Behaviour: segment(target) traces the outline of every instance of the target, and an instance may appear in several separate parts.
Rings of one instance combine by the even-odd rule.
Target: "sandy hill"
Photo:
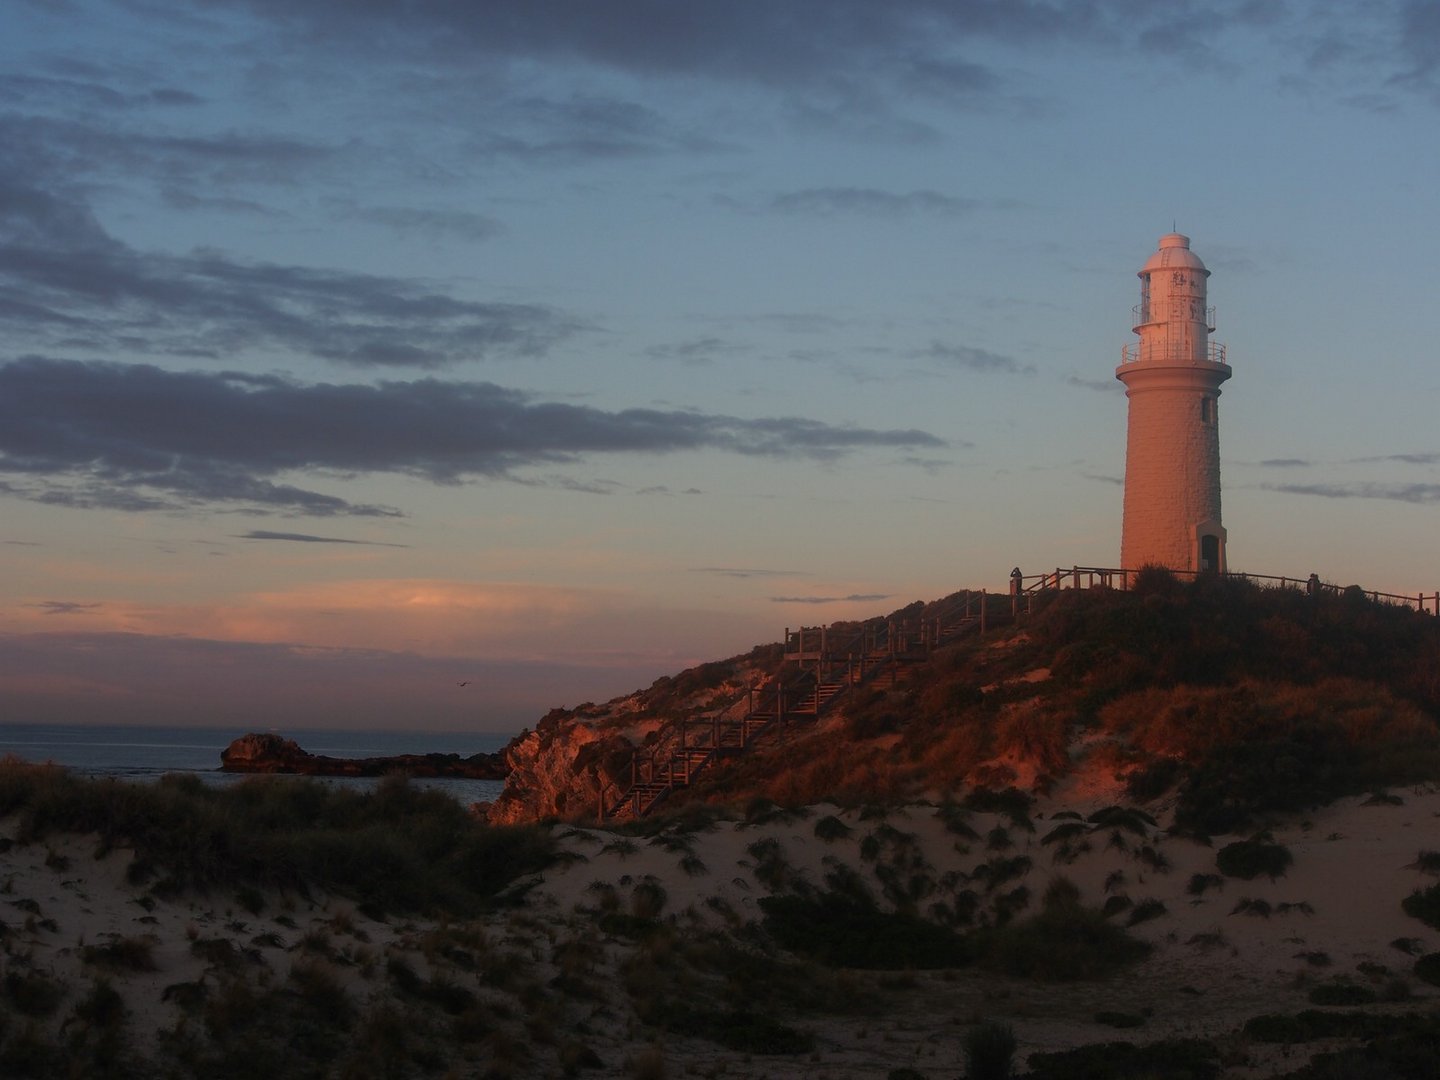
[[[1188,585],[1157,571],[1128,592],[1097,590],[1051,593],[1028,618],[958,638],[901,671],[898,683],[854,687],[817,721],[770,725],[747,754],[728,757],[661,803],[670,810],[694,801],[739,805],[758,797],[783,805],[940,799],[975,786],[1044,792],[1081,773],[1113,794],[1123,787],[1138,801],[1178,791],[1180,826],[1212,830],[1236,827],[1257,811],[1305,808],[1380,783],[1440,778],[1435,717],[1440,716],[1440,619],[1350,596],[1259,588],[1239,580],[1203,579]],[[625,788],[633,766],[672,745],[681,721],[721,709],[745,696],[747,687],[789,678],[797,668],[773,645],[687,671],[610,703],[553,711],[508,750],[514,770],[491,820],[509,822],[555,818],[597,821],[598,793]],[[905,608],[878,622],[928,619],[947,602]]]

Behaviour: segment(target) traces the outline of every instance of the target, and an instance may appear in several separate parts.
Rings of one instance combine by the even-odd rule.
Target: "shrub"
[[[1032,860],[1027,856],[1020,855],[1008,858],[1001,856],[995,856],[975,868],[971,874],[972,880],[985,882],[987,892],[992,892],[1004,884],[1023,877],[1028,874],[1032,866]]]
[[[830,892],[813,897],[775,896],[761,898],[758,902],[765,915],[764,928],[781,946],[830,966],[885,970],[901,968],[930,969],[964,966],[974,955],[968,942],[955,932],[910,914],[882,912],[857,900],[854,896]]]
[[[107,981],[98,980],[92,986],[90,991],[75,1004],[74,1016],[82,1022],[96,1028],[107,1029],[117,1028],[122,1022],[127,1011],[123,998]]]
[[[1246,914],[1268,919],[1273,912],[1272,905],[1263,899],[1242,897],[1229,914]]]
[[[1047,909],[1076,906],[1080,903],[1081,895],[1078,887],[1070,879],[1063,877],[1055,877],[1047,886],[1042,896],[1042,908]]]
[[[13,970],[7,971],[3,979],[4,998],[16,1011],[26,1016],[38,1018],[48,1017],[54,1013],[66,992],[62,984],[38,972],[29,971],[23,972]]]
[[[1287,848],[1272,842],[1268,834],[1261,834],[1249,840],[1238,841],[1221,848],[1216,857],[1217,868],[1226,876],[1250,880],[1262,874],[1274,880],[1284,874],[1293,861],[1293,857]]]
[[[705,1038],[735,1051],[751,1054],[774,1055],[805,1053],[814,1046],[814,1035],[786,1025],[769,1015],[744,1009],[724,1011],[694,1006],[679,997],[653,1003],[645,1012],[646,1021],[676,1034]]]
[[[966,1070],[965,1074],[966,1080],[1008,1080],[1013,1074],[1013,1059],[1018,1044],[1013,1031],[1007,1024],[992,1022],[983,1024],[968,1031],[962,1039],[962,1050]]]
[[[955,802],[947,800],[937,808],[935,816],[942,821],[947,831],[966,840],[974,841],[979,839],[979,833],[970,825],[970,811]]]
[[[1143,837],[1147,835],[1148,829],[1156,827],[1156,820],[1149,814],[1135,808],[1113,805],[1092,813],[1087,820],[1097,828],[1113,828],[1124,829]]]
[[[1213,1043],[1196,1039],[1168,1039],[1144,1046],[1123,1042],[1095,1044],[1067,1051],[1031,1054],[1028,1059],[1030,1070],[1026,1080],[1210,1080],[1220,1074],[1219,1053]]]
[[[160,876],[166,889],[237,887],[244,907],[255,898],[243,889],[320,887],[343,895],[362,896],[374,910],[476,912],[512,882],[549,864],[555,847],[547,831],[536,827],[500,828],[480,825],[450,796],[388,779],[371,792],[360,792],[295,778],[251,777],[223,788],[209,787],[194,776],[167,775],[151,785],[86,779],[56,768],[0,761],[0,809],[18,814],[17,831],[32,840],[59,831],[99,834],[99,854],[120,847],[133,848],[135,877]]]
[[[708,869],[703,861],[697,856],[693,854],[684,854],[678,863],[682,871],[690,876],[698,876],[708,873]]]
[[[1096,1013],[1093,1019],[1095,1023],[1116,1028],[1133,1028],[1143,1026],[1146,1018],[1142,1015],[1107,1010]]]
[[[667,1075],[665,1058],[660,1047],[652,1047],[637,1052],[627,1059],[626,1066],[629,1075],[636,1080],[665,1080]]]
[[[1089,826],[1081,822],[1066,821],[1052,828],[1041,840],[1042,846],[1057,842],[1064,842],[1085,835],[1090,831]]]
[[[1417,977],[1430,984],[1440,986],[1440,953],[1429,953],[1418,958],[1414,966],[1414,972]]]
[[[1131,909],[1134,905],[1132,900],[1127,894],[1114,894],[1107,898],[1101,909],[1102,916],[1108,919],[1121,912]]]
[[[835,815],[828,815],[816,821],[813,831],[816,838],[826,842],[843,839],[849,837],[853,831],[850,826]]]
[[[1440,883],[1421,890],[1417,890],[1402,901],[1402,908],[1405,913],[1436,929],[1440,929]]]
[[[135,938],[117,937],[107,943],[100,945],[84,946],[80,951],[81,957],[85,962],[114,971],[145,972],[157,970],[153,955],[155,943],[151,938]]]
[[[604,1069],[604,1062],[592,1047],[576,1040],[570,1040],[561,1045],[558,1056],[562,1072],[565,1076],[573,1076],[583,1069]]]
[[[1007,816],[1017,825],[1029,832],[1034,832],[1034,825],[1030,818],[1029,813],[1034,801],[1032,797],[1012,787],[997,791],[978,789],[971,791],[961,802],[961,806],[974,812],[1000,814]]]
[[[1043,908],[1039,913],[992,931],[977,933],[982,953],[980,963],[986,968],[1011,976],[1049,981],[1072,981],[1102,978],[1148,955],[1149,946],[1106,921],[1103,913],[1072,902],[1062,902]]]
[[[1347,982],[1335,982],[1318,985],[1312,988],[1308,995],[1309,1002],[1314,1005],[1336,1007],[1347,1007],[1374,1003],[1377,999],[1376,993],[1367,987]]]
[[[648,878],[636,884],[630,898],[631,913],[636,917],[642,919],[655,919],[663,910],[668,898],[666,891],[657,881]]]
[[[998,851],[1004,851],[1014,846],[1009,830],[1002,826],[995,826],[985,837],[987,850]]]
[[[1190,770],[1186,763],[1176,758],[1162,757],[1150,761],[1130,772],[1125,779],[1127,797],[1140,802],[1150,802],[1162,796],[1188,778]]]
[[[1167,910],[1163,902],[1154,898],[1148,898],[1136,905],[1126,920],[1128,926],[1134,926],[1142,922],[1148,921],[1166,914]]]

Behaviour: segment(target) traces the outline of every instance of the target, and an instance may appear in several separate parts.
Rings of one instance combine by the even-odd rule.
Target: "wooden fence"
[[[1101,588],[1130,589],[1140,570],[1073,566],[1038,575],[1025,575],[1017,568],[1012,571],[1010,592],[1013,613],[1030,613],[1036,596],[1055,590]],[[1223,576],[1252,582],[1266,587],[1302,590],[1312,594],[1345,594],[1354,592],[1373,601],[1410,607],[1422,613],[1440,616],[1440,590],[1434,593],[1400,594],[1365,589],[1357,585],[1341,585],[1321,580],[1317,574],[1305,576],[1272,575],[1227,571]],[[1173,571],[1167,571],[1177,577],[1196,577],[1213,571]]]

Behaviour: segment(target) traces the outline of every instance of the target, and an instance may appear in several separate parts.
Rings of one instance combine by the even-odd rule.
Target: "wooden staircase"
[[[663,729],[655,748],[644,759],[638,753],[632,761],[630,785],[609,799],[602,795],[601,814],[604,821],[621,821],[645,816],[676,788],[685,787],[719,759],[747,752],[753,739],[772,724],[783,721],[796,713],[786,705],[796,697],[795,688],[779,682],[765,682],[748,688],[746,692],[713,713],[673,721]]]
[[[663,728],[653,749],[632,759],[630,783],[621,790],[613,786],[600,796],[600,817],[604,823],[644,817],[676,789],[686,787],[720,760],[748,752],[755,740],[773,727],[818,720],[852,689],[864,685],[891,690],[936,648],[964,634],[985,629],[988,621],[999,621],[996,612],[986,612],[990,600],[1004,600],[981,591],[959,593],[926,609],[915,619],[875,619],[856,624],[786,630],[784,663],[780,674],[751,687],[721,707],[706,714],[673,720]]]

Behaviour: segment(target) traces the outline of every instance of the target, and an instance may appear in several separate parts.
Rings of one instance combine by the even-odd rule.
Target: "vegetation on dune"
[[[1440,929],[1440,885],[1433,885],[1421,890],[1417,890],[1402,901],[1402,909],[1409,915],[1436,929]]]
[[[468,913],[482,910],[510,883],[549,864],[554,850],[548,833],[536,827],[494,828],[480,824],[449,796],[409,785],[400,777],[385,779],[373,791],[358,792],[298,778],[256,777],[223,787],[210,787],[193,775],[167,775],[152,785],[82,778],[59,767],[0,761],[0,816],[15,815],[19,842],[34,842],[57,833],[97,834],[99,854],[122,847],[134,850],[130,877],[161,892],[241,886],[328,891],[353,897],[371,911]]]
[[[1283,876],[1294,860],[1287,848],[1274,842],[1268,833],[1262,833],[1253,838],[1228,844],[1216,853],[1216,866],[1225,876],[1248,880],[1263,875],[1273,880]]]
[[[1232,833],[1269,813],[1307,809],[1345,795],[1440,778],[1440,619],[1358,597],[1259,587],[1241,580],[1203,577],[1189,583],[1157,570],[1143,574],[1130,592],[1099,589],[1051,593],[1018,628],[1006,626],[943,646],[893,688],[864,687],[842,700],[838,725],[789,728],[671,797],[671,805],[765,798],[790,806],[826,801],[856,805],[1013,784],[1015,763],[1025,763],[1041,786],[1076,767],[1076,747],[1084,736],[1089,760],[1127,777],[1131,798],[1141,802],[1178,789],[1177,825],[1200,834]]]
[[[1213,1043],[1197,1039],[1170,1039],[1142,1046],[1127,1042],[1093,1044],[1066,1051],[1034,1053],[1028,1056],[1029,1072],[1025,1075],[1031,1080],[1208,1080],[1220,1074],[1220,1053]]]
[[[874,903],[853,893],[832,892],[810,897],[784,895],[761,898],[758,903],[765,916],[764,927],[782,947],[828,966],[880,970],[908,969],[923,970],[967,966],[975,957],[975,949],[962,935],[914,915],[880,910]]]
[[[965,1064],[965,1080],[1008,1080],[1013,1074],[1013,1059],[1018,1044],[1012,1028],[1005,1024],[992,1022],[980,1025],[968,1031],[962,1040],[962,1052]]]
[[[1016,977],[1063,982],[1105,978],[1147,956],[1151,948],[1108,921],[1102,911],[1081,905],[1078,890],[1065,879],[1057,879],[1047,890],[1039,912],[1024,919],[978,933],[979,963],[989,970]]]
[[[782,947],[827,966],[879,970],[930,970],[974,965],[1007,976],[1057,982],[1101,979],[1147,956],[1150,948],[1107,920],[1101,911],[1083,906],[1073,884],[1059,878],[1047,889],[1039,913],[1023,918],[1003,918],[1006,908],[1003,897],[997,897],[996,922],[963,933],[902,910],[882,910],[868,893],[854,888],[802,895],[778,895],[760,899],[765,931]]]
[[[1309,1010],[1293,1015],[1269,1014],[1253,1018],[1244,1025],[1244,1037],[1256,1042],[1292,1045],[1340,1039],[1358,1044],[1318,1054],[1307,1064],[1283,1075],[1277,1080],[1359,1080],[1363,1078],[1425,1078],[1435,1076],[1435,1062],[1440,1059],[1440,1017],[1433,1013],[1386,1014],[1371,1012],[1345,1012]]]

